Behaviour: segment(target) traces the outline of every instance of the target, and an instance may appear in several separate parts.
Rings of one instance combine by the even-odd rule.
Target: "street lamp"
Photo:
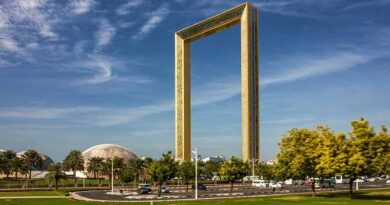
[[[114,171],[113,168],[114,167],[113,163],[114,165],[113,161],[114,161],[112,158],[111,163],[111,191],[113,195],[114,191]]]
[[[257,160],[259,159],[252,158],[252,160],[250,160],[252,163],[252,182],[255,176],[255,162],[259,161]]]
[[[195,199],[199,198],[198,197],[198,178],[197,174],[198,170],[197,168],[198,154],[197,149],[196,147],[194,151],[191,152],[195,154]]]

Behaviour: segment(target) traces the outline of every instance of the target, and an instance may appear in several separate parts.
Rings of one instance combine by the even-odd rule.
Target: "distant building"
[[[39,152],[37,153],[41,156],[42,160],[42,167],[36,167],[32,168],[35,169],[32,171],[38,171],[40,174],[40,171],[47,170],[50,164],[53,164],[54,162],[49,156],[43,153]],[[20,159],[23,156],[26,151],[20,151],[22,152],[18,152],[17,155]]]
[[[226,159],[224,155],[219,155],[221,156],[214,156],[203,158],[202,161],[206,163],[206,162],[211,161],[215,162],[220,163],[224,162]]]
[[[275,160],[269,160],[264,162],[266,163],[264,164],[269,165],[275,165],[277,161]]]
[[[122,146],[114,144],[101,144],[89,148],[85,150],[82,154],[84,158],[84,166],[86,170],[89,162],[89,159],[93,157],[100,157],[104,159],[104,160],[115,157],[122,158],[125,163],[127,163],[129,159],[136,158],[137,156],[132,152],[126,148]]]

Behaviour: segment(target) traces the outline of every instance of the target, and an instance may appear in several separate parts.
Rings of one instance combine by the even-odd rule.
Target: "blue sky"
[[[125,146],[140,156],[158,157],[162,152],[174,149],[174,32],[243,2],[219,0],[189,0],[163,1],[133,0],[113,1],[79,0],[58,1],[50,0],[1,0],[0,5],[0,148],[19,151],[32,148],[48,154],[57,160],[61,160],[72,149],[83,150],[96,144],[113,143]],[[390,124],[390,67],[390,0],[365,1],[327,0],[264,0],[251,2],[260,9],[260,78],[261,156],[263,160],[273,159],[278,149],[277,143],[287,130],[294,127],[314,128],[319,124],[326,124],[336,131],[350,132],[350,121],[362,116],[367,118],[377,127]],[[222,154],[241,156],[240,69],[240,38],[239,25],[195,42],[191,45],[192,115],[192,143],[203,156]]]

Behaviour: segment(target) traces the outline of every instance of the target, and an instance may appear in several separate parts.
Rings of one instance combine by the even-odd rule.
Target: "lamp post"
[[[196,147],[194,151],[191,152],[195,154],[195,199],[198,199],[198,175],[197,177],[198,167],[197,169],[198,163],[197,164],[198,158],[198,154],[197,149]]]
[[[258,159],[252,158],[252,160],[250,160],[252,163],[252,174],[251,178],[252,176],[252,182],[255,176],[255,162],[259,160]]]
[[[114,165],[113,161],[114,161],[112,158],[111,163],[111,191],[113,195],[114,191],[114,171],[113,168],[114,167],[113,163]]]

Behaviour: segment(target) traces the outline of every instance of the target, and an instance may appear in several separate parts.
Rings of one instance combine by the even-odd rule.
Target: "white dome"
[[[55,162],[48,156],[48,155],[38,152],[42,159],[42,170],[47,170],[49,165]],[[18,157],[22,157],[22,155],[27,151],[20,151],[22,152],[18,152],[17,155]],[[41,169],[40,167],[39,169]]]
[[[84,157],[85,163],[86,164],[87,164],[89,159],[93,157],[100,157],[105,159],[110,158],[118,157],[119,158],[123,158],[124,162],[126,162],[130,159],[138,157],[132,152],[126,148],[122,146],[114,144],[101,144],[89,148],[87,149],[82,153]]]

